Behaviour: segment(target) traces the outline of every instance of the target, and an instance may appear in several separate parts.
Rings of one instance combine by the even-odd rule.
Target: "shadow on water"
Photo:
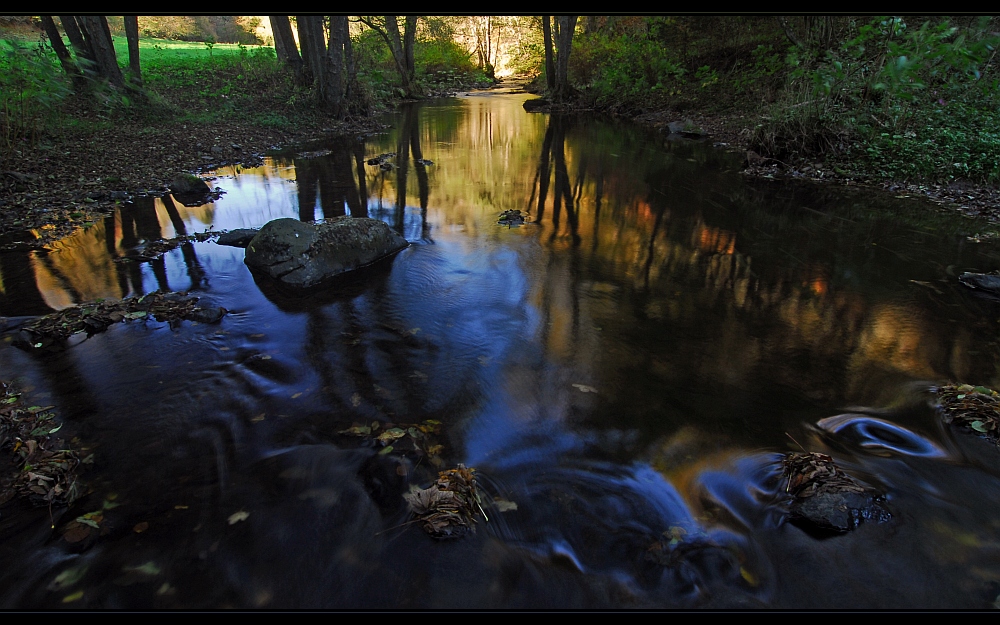
[[[702,143],[671,140],[631,126],[579,117],[524,113],[521,95],[503,94],[441,100],[402,107],[386,134],[306,146],[268,159],[259,167],[215,171],[222,195],[209,205],[187,207],[170,197],[142,198],[46,249],[0,252],[0,314],[7,330],[0,348],[0,378],[15,378],[34,405],[54,405],[69,439],[94,451],[94,465],[82,474],[90,492],[68,509],[48,511],[14,501],[0,507],[0,605],[9,608],[950,608],[989,607],[1000,592],[997,449],[941,423],[933,406],[932,385],[947,380],[1000,386],[997,303],[968,296],[954,276],[1000,267],[995,246],[971,243],[951,221],[908,200],[827,187],[743,180],[733,156]],[[212,231],[258,227],[281,216],[313,221],[341,216],[382,219],[414,244],[394,257],[307,293],[284,291],[248,272],[241,249],[185,239],[161,254],[151,252],[164,240]],[[23,320],[88,301],[149,293],[158,289],[190,292],[231,312],[218,324],[128,321],[55,352],[17,348],[10,339]],[[885,495],[891,519],[820,540],[791,522],[780,454],[795,449],[788,435]],[[460,462],[478,470],[484,511],[471,535],[437,543],[412,522],[402,496]],[[405,428],[439,421],[439,439],[392,445],[349,434],[352,427]],[[67,529],[75,519],[99,511],[101,520],[85,539]],[[528,217],[519,228],[497,224],[501,212],[517,209]]]

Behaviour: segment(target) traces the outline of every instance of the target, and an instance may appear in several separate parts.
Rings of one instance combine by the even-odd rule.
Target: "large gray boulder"
[[[382,221],[366,218],[343,217],[316,224],[305,223],[291,218],[278,219],[266,223],[246,247],[245,263],[253,270],[265,274],[287,286],[301,288],[316,286],[337,275],[360,268],[407,247],[408,242]]]

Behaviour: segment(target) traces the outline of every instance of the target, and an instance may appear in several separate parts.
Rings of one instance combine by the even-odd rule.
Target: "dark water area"
[[[0,378],[16,381],[33,404],[54,406],[67,438],[95,455],[82,477],[90,492],[67,509],[39,509],[17,500],[0,507],[0,604],[5,609],[447,608],[992,608],[1000,593],[1000,452],[984,440],[942,424],[934,409],[934,386],[949,380],[1000,387],[999,304],[973,296],[955,276],[1000,268],[997,245],[968,240],[976,228],[911,200],[859,189],[745,179],[738,174],[739,158],[706,143],[669,139],[636,126],[523,112],[524,94],[473,95],[412,106],[394,116],[386,134],[313,146],[273,156],[260,168],[216,171],[219,200],[192,208],[166,198],[137,198],[112,216],[44,250],[0,252],[0,312],[9,327],[0,344]],[[284,293],[247,271],[240,248],[190,241],[152,261],[126,259],[149,241],[208,231],[255,227],[282,216],[311,221],[343,215],[381,218],[412,244],[393,258],[305,297]],[[17,347],[17,323],[82,302],[159,290],[186,291],[231,312],[218,324],[127,322],[54,351]],[[779,454],[798,450],[789,435],[809,450],[829,454],[849,473],[886,494],[887,522],[864,521],[845,535],[821,536],[790,520]],[[403,494],[459,463],[476,469],[485,500],[476,532],[437,542],[412,522]],[[354,426],[417,424],[439,420],[436,454],[385,448],[343,432]],[[67,541],[66,525],[83,514],[102,510],[100,529],[85,540]],[[517,208],[528,216],[520,228],[498,225],[499,213]],[[395,151],[388,172],[365,161]]]

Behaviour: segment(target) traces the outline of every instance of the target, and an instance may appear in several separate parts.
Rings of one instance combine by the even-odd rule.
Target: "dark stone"
[[[967,287],[985,292],[995,296],[1000,296],[1000,275],[988,274],[982,274],[965,272],[959,276],[959,281]]]
[[[216,242],[220,245],[224,245],[243,248],[247,247],[252,239],[259,231],[259,229],[234,229],[220,235]]]
[[[186,319],[202,323],[215,323],[221,320],[229,311],[223,307],[199,308],[194,309],[185,316]]]
[[[548,99],[541,98],[531,99],[525,101],[522,105],[525,111],[530,113],[539,112],[548,112],[551,108],[551,103]]]
[[[881,505],[878,497],[872,493],[839,492],[821,491],[810,497],[799,498],[795,500],[790,509],[793,517],[807,521],[819,529],[845,532],[854,529],[863,520],[882,522],[888,521],[891,516]]]
[[[382,221],[366,218],[342,217],[317,224],[304,223],[290,218],[276,219],[264,225],[247,247],[245,262],[254,271],[265,274],[287,286],[297,288],[308,288],[319,285],[333,277],[371,264],[408,246],[407,241]]]
[[[196,176],[183,174],[174,177],[171,181],[170,186],[171,193],[175,195],[193,195],[198,194],[205,195],[210,194],[212,190],[206,182]]]

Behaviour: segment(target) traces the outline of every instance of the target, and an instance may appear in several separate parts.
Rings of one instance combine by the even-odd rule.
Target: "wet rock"
[[[216,244],[244,248],[248,246],[250,242],[260,229],[234,229],[220,235]]]
[[[823,492],[795,502],[792,507],[793,515],[822,529],[845,532],[855,528],[863,520],[885,521],[890,517],[871,493],[838,492]]]
[[[192,310],[183,317],[189,320],[207,324],[211,323],[215,323],[221,320],[229,311],[223,307],[217,307],[201,308],[199,307]]]
[[[1000,296],[1000,275],[975,273],[965,272],[959,276],[959,281],[964,285],[972,289],[978,290],[996,296]]]
[[[853,529],[864,520],[885,522],[891,519],[891,514],[883,506],[884,496],[873,489],[865,486],[839,468],[830,456],[819,453],[796,453],[787,455],[783,461],[784,474],[787,479],[786,491],[793,497],[789,510],[792,519],[822,531],[845,532]]]
[[[520,210],[514,209],[507,210],[500,214],[498,221],[499,224],[508,226],[509,227],[523,225],[525,221],[525,215],[522,214]]]
[[[551,107],[551,103],[548,99],[541,98],[531,99],[525,101],[522,106],[526,112],[532,113],[537,112],[545,112],[549,111]]]
[[[211,193],[212,190],[206,182],[197,176],[183,174],[174,177],[170,183],[170,191],[175,195],[185,195],[206,194]]]
[[[408,246],[407,241],[379,220],[365,218],[344,217],[316,224],[311,224],[288,218],[274,220],[265,225],[253,238],[247,247],[245,262],[253,270],[267,275],[285,285],[296,288],[308,288],[318,285],[335,276],[371,264]]]

